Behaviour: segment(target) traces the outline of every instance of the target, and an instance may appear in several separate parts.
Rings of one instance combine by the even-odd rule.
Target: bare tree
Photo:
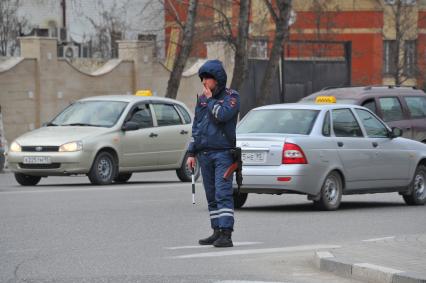
[[[23,17],[18,16],[17,12],[21,4],[19,0],[1,0],[0,3],[0,55],[5,56],[9,55],[13,56],[18,46],[18,42],[17,37],[23,34],[24,30],[28,29],[29,25],[27,20]]]
[[[242,0],[238,1],[234,0],[219,0],[214,3],[222,5],[217,6],[206,3],[200,4],[207,9],[212,9],[217,16],[217,19],[212,23],[210,18],[204,20],[205,29],[198,29],[199,33],[211,35],[213,34],[215,39],[222,40],[230,44],[235,52],[234,57],[234,64],[232,80],[230,87],[238,91],[240,90],[244,81],[248,74],[248,50],[249,28],[250,0]],[[237,32],[235,33],[234,28],[233,15],[227,13],[227,7],[231,9],[235,4],[239,7],[238,23]]]
[[[104,2],[99,0],[97,3],[98,9],[98,18],[96,19],[90,17],[86,17],[95,30],[95,39],[93,45],[93,52],[98,53],[100,57],[105,58],[117,57],[118,53],[118,47],[116,41],[122,39],[123,35],[128,28],[128,24],[126,20],[126,13],[129,0],[119,5],[116,0],[114,0],[111,7],[106,8]]]
[[[395,0],[387,4],[384,0],[375,0],[383,9],[386,17],[391,25],[388,26],[389,30],[384,29],[383,33],[384,45],[384,71],[384,75],[391,76],[393,79],[395,85],[401,85],[410,78],[412,78],[419,74],[419,70],[415,61],[416,55],[416,43],[415,39],[417,24],[413,15],[416,11],[416,1],[400,0]]]
[[[263,79],[261,85],[261,95],[256,97],[256,105],[258,106],[265,105],[272,94],[272,85],[277,68],[283,51],[283,47],[286,35],[288,31],[288,25],[290,13],[292,5],[292,0],[276,0],[276,5],[274,5],[268,0],[264,0],[265,5],[267,6],[270,13],[272,19],[275,25],[275,32],[273,40],[273,44],[270,52],[270,56],[268,62]]]
[[[320,43],[322,41],[327,41],[333,39],[333,28],[336,28],[335,16],[332,12],[336,13],[340,10],[337,5],[331,6],[330,1],[324,0],[313,0],[312,4],[311,9],[313,13],[313,24],[315,27],[315,40],[319,42],[314,48],[313,55],[317,57],[321,57],[328,51],[329,45]]]
[[[239,15],[238,32],[235,44],[235,51],[233,75],[231,84],[231,88],[238,91],[241,89],[242,85],[248,74],[248,49],[249,27],[250,0],[241,0],[240,3]]]
[[[191,51],[193,41],[195,25],[196,18],[197,14],[197,10],[198,0],[189,0],[188,7],[188,11],[185,23],[180,20],[178,12],[174,13],[176,20],[183,29],[183,34],[180,40],[180,48],[175,59],[173,66],[172,71],[169,78],[165,97],[176,98],[184,68]],[[174,8],[174,5],[168,0],[171,7]]]

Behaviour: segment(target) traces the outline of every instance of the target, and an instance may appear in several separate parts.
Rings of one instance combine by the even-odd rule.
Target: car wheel
[[[409,188],[409,195],[403,195],[403,198],[407,205],[424,205],[426,202],[426,166],[422,165],[419,165],[416,169],[414,176]]]
[[[189,156],[190,155],[186,154],[184,159],[180,168],[176,170],[176,173],[179,179],[183,182],[191,182],[192,180],[192,171],[186,164],[187,160]],[[199,178],[200,174],[200,167],[198,162],[197,160],[194,172],[194,179],[195,181]]]
[[[41,179],[41,177],[39,176],[33,176],[20,173],[15,173],[15,178],[18,183],[23,186],[34,186],[38,184]]]
[[[336,210],[340,206],[342,194],[342,180],[339,173],[333,171],[327,176],[321,189],[320,196],[320,201],[314,201],[315,205],[322,210],[329,210],[327,211]]]
[[[114,178],[114,182],[119,183],[124,183],[126,182],[131,178],[132,174],[133,173],[121,173],[119,174],[118,175],[118,176]]]
[[[101,151],[96,157],[94,161],[91,169],[89,172],[88,176],[91,183],[97,185],[102,185],[111,184],[113,180],[115,175],[116,169],[114,158],[111,153],[105,151]]]
[[[247,199],[248,195],[248,193],[240,193],[234,192],[233,196],[234,204],[234,208],[237,209],[242,207],[245,203]]]

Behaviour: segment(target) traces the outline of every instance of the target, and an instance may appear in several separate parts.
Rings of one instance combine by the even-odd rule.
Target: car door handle
[[[344,143],[342,142],[337,142],[337,144],[339,147],[343,147],[344,145]]]
[[[374,148],[378,147],[378,143],[376,142],[372,142],[373,147],[376,147]]]
[[[181,129],[180,134],[184,135],[189,133],[187,132],[189,131],[182,130]]]
[[[152,138],[153,137],[157,137],[158,135],[159,134],[152,133],[148,136]]]

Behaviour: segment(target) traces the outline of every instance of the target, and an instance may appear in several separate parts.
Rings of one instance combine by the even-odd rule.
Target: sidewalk
[[[345,245],[340,248],[325,252],[321,251],[315,253],[315,264],[322,270],[332,272],[341,276],[355,279],[367,282],[408,283],[426,283],[426,234],[412,235],[380,238],[362,241],[362,242]]]

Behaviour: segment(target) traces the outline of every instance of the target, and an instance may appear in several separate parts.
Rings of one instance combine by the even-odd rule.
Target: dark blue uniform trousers
[[[201,169],[204,187],[208,204],[208,208],[210,213],[211,227],[215,229],[233,230],[234,222],[234,204],[233,199],[232,176],[225,180],[223,176],[225,172],[233,162],[231,154],[228,149],[221,151],[203,151],[198,154],[198,159]]]

